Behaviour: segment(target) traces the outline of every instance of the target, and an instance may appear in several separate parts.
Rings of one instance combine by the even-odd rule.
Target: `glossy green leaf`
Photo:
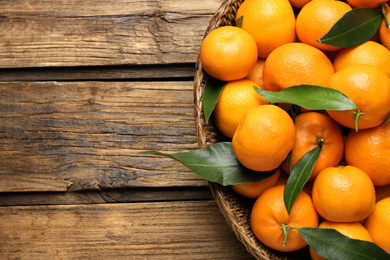
[[[378,246],[371,242],[353,239],[350,238],[333,229],[323,228],[318,228],[302,227],[298,229],[299,233],[308,244],[318,254],[330,260],[336,260],[340,259],[347,260],[390,260],[390,255]]]
[[[219,99],[221,93],[224,87],[227,83],[228,82],[218,80],[214,78],[210,77],[207,77],[204,87],[202,97],[203,110],[206,124],[208,124],[209,119]]]
[[[146,151],[141,154],[150,154],[166,156],[176,160],[182,163],[199,176],[211,182],[215,182],[225,186],[248,182],[257,182],[266,179],[275,173],[277,169],[267,172],[258,172],[250,170],[243,166],[237,159],[234,153],[230,142],[221,142],[204,148],[186,152],[171,154],[162,153],[157,151]]]
[[[370,8],[355,8],[345,14],[340,20],[336,22],[330,30],[321,38],[317,41],[321,43],[345,48],[357,46],[371,39],[380,27],[381,22],[383,18],[381,12],[377,10]]]
[[[288,213],[290,214],[291,209],[293,206],[295,199],[296,199],[311,175],[312,171],[321,151],[321,146],[318,146],[308,152],[300,158],[296,164],[292,169],[287,180],[284,192],[284,202]]]
[[[258,88],[254,86],[256,92],[267,100],[271,103],[289,103],[297,105],[305,108],[311,110],[356,110],[357,108],[356,104],[343,93],[335,89],[314,85],[309,85],[304,84],[300,85],[297,85],[286,88],[284,90],[276,92],[264,90]]]
[[[241,28],[242,26],[243,21],[244,17],[245,16],[240,16],[242,17],[238,17],[240,18],[236,21],[235,26]]]

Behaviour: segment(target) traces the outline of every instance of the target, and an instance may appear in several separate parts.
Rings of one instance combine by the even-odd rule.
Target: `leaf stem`
[[[355,123],[355,131],[358,132],[358,120],[360,119],[361,115],[365,114],[363,113],[365,112],[361,112],[360,109],[357,109],[355,113],[354,119]]]
[[[385,4],[384,1],[381,5],[381,8],[382,12],[386,25],[387,28],[390,28],[390,26],[386,13],[385,8]]]
[[[283,231],[284,236],[283,247],[286,247],[287,240],[289,231],[294,227],[289,227],[288,225],[284,224],[283,225],[282,223],[281,228]]]
[[[324,139],[322,137],[318,137],[317,135],[317,140],[316,144],[322,148],[322,147],[324,143]]]

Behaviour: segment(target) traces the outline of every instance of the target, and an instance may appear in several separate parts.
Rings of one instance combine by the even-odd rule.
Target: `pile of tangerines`
[[[245,0],[236,12],[236,21],[241,18],[242,26],[224,26],[210,32],[202,42],[200,51],[203,68],[209,76],[226,82],[213,112],[215,123],[222,134],[231,139],[234,153],[241,164],[254,171],[268,171],[281,167],[275,174],[261,182],[232,185],[232,189],[239,194],[256,200],[251,212],[251,226],[254,233],[263,244],[280,251],[292,251],[300,249],[307,245],[297,230],[290,230],[286,244],[282,227],[320,227],[333,228],[350,238],[372,241],[390,254],[390,122],[387,123],[390,113],[390,31],[384,20],[373,38],[356,47],[342,48],[317,42],[344,14],[355,8],[361,7],[378,8],[383,4],[390,20],[390,9],[383,0]],[[252,86],[270,91],[280,91],[292,86],[302,84],[318,85],[339,90],[352,100],[358,107],[358,111],[311,111],[303,108],[294,118],[277,104],[271,104],[256,92]],[[289,215],[286,210],[283,199],[284,188],[291,169],[304,154],[321,144],[321,151],[308,182],[295,201]],[[310,249],[311,259],[325,259],[320,256]],[[358,117],[358,129],[354,129],[356,113]]]

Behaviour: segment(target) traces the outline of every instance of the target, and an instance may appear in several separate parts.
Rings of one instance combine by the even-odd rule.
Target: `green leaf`
[[[357,108],[356,104],[344,94],[338,90],[330,88],[314,85],[309,85],[303,84],[301,85],[297,85],[286,88],[284,90],[276,92],[264,90],[258,88],[254,86],[256,92],[267,100],[271,103],[289,103],[297,105],[305,108],[311,110],[356,110]]]
[[[303,188],[310,176],[321,151],[321,146],[319,145],[311,150],[301,157],[291,171],[287,180],[284,192],[284,198],[285,206],[287,210],[288,214],[290,214],[291,209],[293,206],[295,200]]]
[[[228,82],[218,80],[214,78],[210,77],[207,77],[204,87],[203,92],[202,98],[203,110],[206,124],[208,124],[209,119],[219,99],[221,93],[224,87],[227,83]]]
[[[241,28],[242,26],[244,16],[240,16],[242,17],[238,17],[240,18],[236,21],[235,26]]]
[[[375,244],[371,242],[353,239],[350,238],[333,229],[323,228],[318,228],[302,227],[298,229],[299,233],[308,244],[309,246],[313,248],[316,253],[330,260],[336,259],[351,260],[390,260],[390,255],[388,253]]]
[[[336,22],[330,30],[321,38],[317,41],[321,43],[345,48],[357,46],[371,39],[375,34],[379,28],[383,18],[381,12],[377,10],[370,8],[355,8],[348,12]]]
[[[384,123],[384,125],[388,123],[390,120],[390,113]]]
[[[221,142],[201,149],[197,149],[192,151],[180,153],[170,154],[163,153],[156,151],[149,151],[141,152],[141,154],[152,154],[165,156],[176,160],[182,163],[199,176],[211,182],[215,182],[225,186],[248,182],[257,182],[265,179],[273,175],[277,169],[267,172],[258,172],[250,170],[240,164],[235,155],[232,148],[232,144],[229,142]]]

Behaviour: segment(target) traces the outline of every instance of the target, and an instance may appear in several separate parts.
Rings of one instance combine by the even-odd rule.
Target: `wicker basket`
[[[256,259],[309,259],[307,248],[291,253],[284,253],[273,250],[262,244],[255,236],[251,230],[250,225],[250,213],[254,201],[242,197],[233,192],[230,187],[224,187],[218,184],[209,182],[209,185],[215,200],[222,213],[238,239]],[[203,70],[199,54],[198,56],[195,73],[194,86],[194,94],[195,116],[196,129],[199,149],[215,143],[227,140],[217,129],[214,124],[211,118],[208,125],[205,124],[204,116],[202,110],[202,103],[201,98],[206,75]],[[233,25],[236,12],[243,0],[226,0],[213,16],[207,29],[204,35],[205,36],[214,29],[222,26]]]

